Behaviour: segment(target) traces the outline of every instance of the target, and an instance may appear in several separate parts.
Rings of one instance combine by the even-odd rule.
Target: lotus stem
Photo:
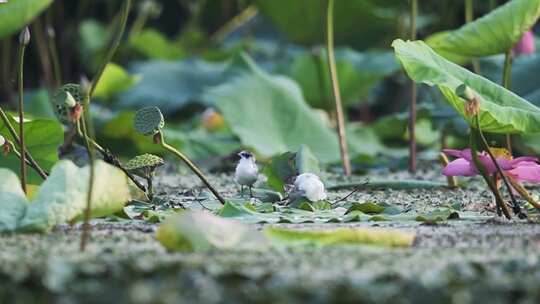
[[[176,149],[165,142],[164,137],[162,132],[159,132],[159,138],[160,136],[159,144],[166,150],[170,152],[182,160],[200,179],[205,185],[223,205],[226,203],[225,199],[221,196],[217,190],[211,185],[205,176],[196,165],[189,160],[186,156]]]
[[[486,151],[494,164],[506,187],[512,201],[514,213],[519,216],[522,214],[518,203],[513,193],[509,183],[505,175],[500,166],[496,160],[496,158],[490,149],[489,145],[481,129],[478,115],[476,115],[475,119],[477,130],[483,146]]]
[[[59,57],[58,52],[56,45],[56,34],[53,26],[51,20],[51,11],[49,11],[46,16],[46,33],[47,37],[49,53],[51,57],[52,64],[55,81],[56,86],[60,86],[62,83],[62,76],[61,78],[62,73],[59,61]]]
[[[458,182],[456,176],[447,176],[447,183],[449,188],[458,188]],[[443,167],[447,166],[449,164],[449,160],[445,153],[441,152],[439,155],[439,159]]]
[[[17,149],[14,143],[6,140],[7,144],[8,143],[11,150],[19,159],[20,160],[22,161],[21,155],[19,151]],[[28,166],[32,166],[31,165],[28,159],[25,159],[26,162]]]
[[[465,0],[465,19],[466,23],[471,23],[474,19],[474,0]],[[472,59],[472,64],[474,73],[479,74],[480,74],[480,62],[476,59]]]
[[[120,162],[110,151],[104,148],[96,142],[96,141],[89,137],[84,135],[81,124],[77,123],[76,125],[77,135],[82,138],[86,141],[87,140],[90,142],[94,149],[98,151],[103,157],[107,162],[115,166],[124,172],[133,183],[142,191],[146,194],[146,187],[139,182]]]
[[[101,77],[105,69],[108,64],[112,59],[119,45],[125,30],[126,25],[131,5],[131,0],[125,0],[123,4],[122,9],[118,23],[118,27],[115,32],[104,61],[100,67],[97,73],[92,80],[91,85],[89,92],[90,97],[92,96]]]
[[[540,204],[537,202],[532,197],[522,185],[512,177],[510,176],[507,177],[509,182],[516,191],[524,198],[536,209],[540,212]]]
[[[258,14],[258,10],[256,6],[250,5],[241,11],[241,12],[226,23],[215,32],[211,35],[210,39],[215,42],[221,42],[233,32],[237,29],[251,20]]]
[[[410,79],[410,89],[411,93],[410,97],[409,112],[408,128],[409,134],[409,172],[413,173],[416,172],[417,162],[417,155],[416,132],[415,128],[417,112],[416,108],[417,100],[417,87],[414,80]],[[416,25],[418,10],[418,0],[410,0],[410,36],[411,40],[416,40],[417,36],[417,29]]]
[[[24,128],[24,99],[23,95],[24,87],[24,58],[26,46],[29,44],[30,38],[30,33],[28,27],[25,27],[21,33],[19,37],[18,66],[18,86],[19,96],[18,100],[19,128],[19,147],[20,151],[26,151]],[[20,175],[22,190],[27,194],[27,190],[26,159],[26,154],[21,152],[20,171]]]
[[[48,92],[49,96],[52,96],[53,89],[55,85],[54,82],[54,78],[50,59],[47,44],[46,34],[43,30],[43,25],[41,19],[38,17],[32,25],[32,32],[35,39],[38,52],[39,60],[43,71],[45,82]]]
[[[91,233],[90,221],[91,211],[91,206],[93,194],[93,189],[95,174],[95,163],[94,165],[95,157],[95,152],[93,143],[93,132],[90,109],[89,105],[90,101],[90,97],[88,87],[87,85],[83,85],[84,89],[83,110],[83,115],[80,121],[84,140],[90,162],[89,167],[90,171],[89,175],[87,195],[87,202],[84,217],[83,229],[81,237],[80,247],[80,251],[85,251],[86,245]]]
[[[511,76],[512,60],[512,50],[511,48],[505,52],[505,58],[503,70],[503,76],[502,83],[504,88],[509,89],[510,89]],[[506,134],[506,147],[508,151],[512,154],[512,139],[510,134]]]
[[[479,159],[478,154],[477,140],[475,138],[475,133],[473,128],[471,126],[470,131],[470,142],[471,154],[473,162],[476,168],[484,179],[491,191],[494,195],[497,208],[497,212],[500,217],[503,213],[507,219],[511,219],[511,215],[501,194],[493,181],[489,177],[487,170],[483,164]]]
[[[351,176],[351,167],[346,139],[345,122],[342,103],[340,94],[340,90],[334,53],[334,35],[333,22],[334,0],[328,0],[327,19],[327,57],[331,79],[333,96],[335,104],[337,119],[337,126],[341,157],[343,168],[346,176]]]

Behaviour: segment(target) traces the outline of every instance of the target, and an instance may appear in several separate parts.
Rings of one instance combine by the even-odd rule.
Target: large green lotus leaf
[[[24,122],[25,136],[25,143],[28,150],[39,165],[46,171],[50,170],[54,164],[58,161],[58,154],[57,149],[62,144],[64,135],[62,126],[57,120],[45,119],[37,119]],[[20,163],[19,159],[13,152],[4,157],[0,157],[0,167],[6,167],[18,173],[20,169]],[[28,183],[36,185],[44,181],[33,169],[28,168]],[[3,122],[0,120],[0,134],[7,139],[13,142],[14,141]],[[12,125],[16,130],[18,135],[19,125],[12,117],[8,115]]]
[[[342,99],[344,106],[365,100],[373,86],[385,77],[398,70],[399,66],[396,61],[394,55],[389,51],[374,51],[361,53],[347,48],[336,50],[336,65]],[[325,52],[321,52],[321,54],[316,54],[304,53],[295,57],[286,74],[298,82],[307,101],[313,107],[320,108],[329,111],[335,108],[332,95],[332,87]]]
[[[0,3],[0,38],[3,38],[21,29],[30,22],[53,2],[52,0],[10,0],[5,3]]]
[[[21,187],[20,180],[16,174],[9,170],[4,168],[0,168],[0,200],[2,207],[0,210],[0,231],[13,231],[18,227],[19,223],[26,211],[27,203],[25,195]]]
[[[306,103],[299,87],[295,82],[286,77],[267,74],[250,62],[251,71],[240,76],[234,77],[231,81],[208,90],[205,95],[205,99],[209,100],[215,104],[223,114],[226,121],[245,146],[252,147],[264,156],[270,156],[290,151],[297,151],[303,143],[308,146],[322,162],[329,162],[339,160],[339,149],[336,135]]]
[[[482,128],[485,132],[500,133],[529,133],[540,132],[540,109],[524,99],[500,86],[453,63],[436,54],[431,48],[421,41],[408,42],[398,39],[393,42],[396,54],[410,77],[416,82],[438,87],[444,95],[449,103],[454,107],[463,118],[470,122],[470,118],[465,115],[464,108],[464,100],[458,97],[454,92],[459,85],[465,84],[471,88],[481,99],[480,122]]]
[[[170,61],[154,60],[146,62],[139,62],[130,68],[131,73],[142,75],[142,79],[139,83],[129,90],[121,94],[118,105],[119,107],[129,109],[135,109],[147,106],[158,106],[164,114],[172,114],[191,104],[202,102],[201,94],[206,87],[220,84],[223,80],[223,74],[229,65],[225,63],[213,63],[195,59],[197,60]]]
[[[540,105],[540,78],[537,76],[540,69],[540,54],[533,54],[535,55],[523,56],[519,56],[513,59],[511,75],[511,90],[520,96],[526,99],[537,106]],[[492,56],[481,60],[482,68],[482,75],[496,83],[501,83],[504,61],[503,56]]]
[[[443,55],[453,54],[451,58],[468,57],[480,57],[503,53],[510,49],[519,41],[523,34],[532,27],[540,16],[540,0],[512,0],[494,10],[488,14],[472,22],[466,24],[457,30],[446,32],[443,39],[432,39],[430,46]]]
[[[78,167],[70,161],[62,160],[54,167],[50,175],[40,188],[33,203],[28,205],[27,211],[18,228],[23,231],[46,232],[56,225],[81,218],[86,208],[89,172],[89,165],[82,168]],[[96,177],[94,181],[92,200],[92,217],[99,217],[112,214],[121,210],[130,197],[126,174],[117,168],[98,160],[94,167]]]
[[[357,48],[367,48],[375,45],[386,46],[396,33],[398,22],[398,16],[402,5],[401,1],[361,0],[348,0],[344,1],[336,1],[334,10],[335,20],[334,28],[336,44],[343,44],[352,45]],[[268,18],[277,29],[291,41],[298,43],[313,45],[323,44],[325,40],[327,1],[299,0],[292,1],[288,0],[257,0],[255,3],[264,16]]]

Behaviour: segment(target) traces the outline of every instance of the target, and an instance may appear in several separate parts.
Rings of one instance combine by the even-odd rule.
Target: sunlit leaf
[[[122,67],[118,65],[113,63],[108,63],[98,83],[94,92],[94,97],[100,97],[105,99],[109,99],[117,94],[130,88],[138,83],[142,78],[138,75],[129,75]]]
[[[481,99],[480,122],[483,131],[497,133],[527,133],[540,132],[540,109],[510,91],[443,58],[435,53],[431,48],[421,41],[407,42],[400,40],[395,40],[393,44],[397,57],[402,63],[409,76],[418,83],[423,83],[433,86],[437,86],[445,96],[447,100],[465,120],[470,122],[470,118],[465,114],[464,101],[455,94],[455,89],[462,84],[469,86]]]
[[[393,247],[408,247],[413,244],[415,237],[414,233],[395,230],[367,228],[343,228],[327,230],[298,230],[279,228],[266,228],[265,233],[273,243],[287,245],[310,245],[319,246],[342,245],[373,245]]]
[[[430,40],[430,46],[442,55],[450,55],[449,59],[459,60],[462,57],[480,57],[503,53],[510,49],[517,43],[524,33],[530,29],[536,22],[540,16],[540,0],[512,0],[498,7],[494,10],[484,16],[464,25],[457,30],[446,32],[439,38]]]
[[[64,136],[63,128],[57,120],[43,119],[36,119],[24,122],[25,136],[25,144],[28,150],[39,165],[46,171],[50,170],[54,164],[58,161],[58,147],[62,144]],[[14,153],[10,153],[6,156],[0,156],[0,166],[8,168],[15,172],[20,173],[20,162],[18,157]],[[40,184],[44,180],[33,170],[28,167],[28,183],[33,184]],[[0,134],[7,139],[15,143],[4,123],[0,120]],[[10,116],[8,116],[18,135],[19,128],[19,124]]]
[[[162,33],[153,29],[146,29],[131,38],[130,39],[129,43],[135,50],[151,59],[177,59],[183,57],[185,53],[180,43],[172,42],[167,39]]]

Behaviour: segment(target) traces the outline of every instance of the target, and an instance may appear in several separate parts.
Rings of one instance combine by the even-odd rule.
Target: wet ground
[[[432,225],[411,221],[367,222],[344,224],[275,224],[296,229],[330,229],[338,226],[359,227],[386,227],[416,232],[414,247],[397,249],[357,246],[275,249],[260,251],[224,251],[205,253],[169,253],[153,238],[158,225],[139,221],[94,221],[92,241],[87,251],[80,254],[78,246],[80,227],[61,226],[49,235],[4,235],[0,237],[0,303],[161,303],[424,303],[540,303],[540,225],[534,220],[506,220],[497,218],[487,205],[492,201],[480,182],[474,180],[460,190],[437,189],[401,191],[391,190],[363,191],[350,197],[351,201],[370,201],[394,204],[406,210],[428,211],[440,205],[459,203],[464,213],[474,212],[474,216]],[[200,196],[196,180],[190,177],[166,174],[158,178],[158,191],[163,198],[194,208],[201,208],[195,199]],[[227,196],[237,190],[228,175],[218,175],[210,177]],[[374,172],[369,178],[381,177],[401,180],[412,177],[407,173]],[[435,170],[419,171],[415,178],[444,181]],[[343,182],[340,176],[325,175],[326,181]],[[343,196],[348,190],[330,193],[331,199]]]

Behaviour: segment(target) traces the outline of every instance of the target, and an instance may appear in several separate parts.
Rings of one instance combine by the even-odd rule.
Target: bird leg
[[[252,187],[250,184],[249,188],[250,198],[253,198]]]

